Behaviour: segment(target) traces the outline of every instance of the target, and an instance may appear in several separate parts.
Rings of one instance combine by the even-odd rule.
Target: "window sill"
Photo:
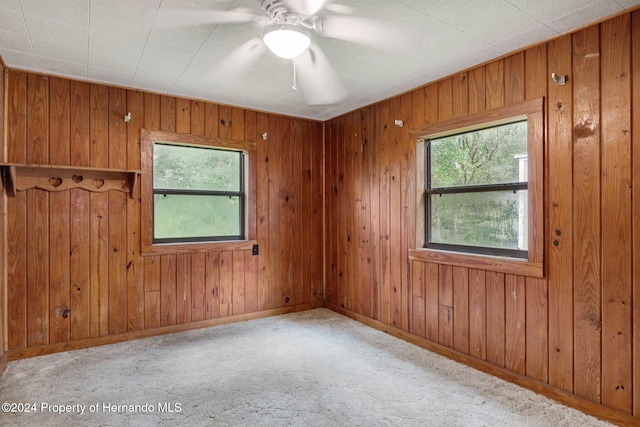
[[[148,245],[143,245],[141,249],[141,255],[148,256],[174,254],[181,254],[202,253],[220,251],[232,251],[251,250],[254,244],[258,244],[258,240],[239,240],[237,241],[225,241],[205,242],[183,243],[172,243]]]
[[[410,259],[448,265],[478,269],[509,274],[513,274],[528,277],[543,278],[544,274],[543,263],[533,262],[523,259],[493,256],[429,249],[421,249],[412,249],[409,251]]]

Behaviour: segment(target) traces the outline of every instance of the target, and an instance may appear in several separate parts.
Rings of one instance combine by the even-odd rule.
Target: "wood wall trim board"
[[[203,253],[215,251],[251,251],[253,244],[258,244],[258,240],[252,239],[251,240],[233,241],[205,242],[200,243],[162,244],[156,244],[149,246],[142,246],[141,251],[141,255],[148,256],[178,254],[186,254]]]
[[[481,255],[430,249],[411,249],[409,252],[410,259],[415,260],[455,266],[479,269],[496,272],[512,274],[529,277],[543,278],[544,274],[543,263],[531,262],[524,259],[490,256]]]
[[[543,110],[544,97],[536,98],[507,105],[481,112],[470,114],[463,117],[449,118],[438,122],[420,126],[410,130],[409,137],[413,139],[417,139],[427,137],[434,138],[445,134],[452,131],[461,132],[477,128],[478,123],[493,123],[497,124],[505,120],[511,121],[514,117],[523,116]]]
[[[517,385],[598,418],[622,426],[640,426],[640,420],[627,414],[611,409],[544,383],[530,378],[505,368],[496,366],[486,361],[478,359],[448,347],[410,333],[404,330],[358,314],[325,301],[324,307],[342,315],[346,316],[366,325],[418,346],[432,352]]]
[[[143,129],[141,131],[141,139],[149,139],[153,141],[157,141],[177,143],[187,145],[198,145],[222,147],[239,150],[252,151],[257,148],[257,141],[251,141],[235,140],[213,136],[204,136],[185,133],[169,132],[157,130]]]
[[[205,328],[268,317],[303,311],[324,307],[322,302],[314,302],[287,307],[279,308],[212,319],[148,329],[74,341],[10,350],[5,354],[4,359],[10,361],[28,358],[61,352],[117,343],[138,339]],[[0,358],[0,373],[4,361]]]

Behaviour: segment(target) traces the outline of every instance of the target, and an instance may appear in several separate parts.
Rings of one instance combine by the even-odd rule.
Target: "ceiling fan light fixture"
[[[276,24],[266,29],[263,35],[263,40],[272,53],[284,59],[291,59],[296,57],[303,53],[310,45],[311,41],[309,35],[305,29],[295,25],[283,24]]]

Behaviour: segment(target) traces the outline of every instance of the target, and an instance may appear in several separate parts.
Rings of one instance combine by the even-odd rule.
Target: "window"
[[[230,140],[223,138],[141,129],[141,170],[140,201],[141,227],[140,234],[142,255],[182,254],[224,250],[250,250],[256,244],[257,228],[256,208],[257,142]]]
[[[243,152],[207,147],[187,146],[155,141],[153,148],[153,243],[229,240],[244,239],[244,168],[245,156]]]
[[[484,112],[422,126],[411,131],[410,136],[417,139],[416,152],[417,183],[425,183],[417,190],[416,233],[415,247],[409,250],[411,259],[543,278],[543,158],[544,148],[543,97]]]
[[[527,258],[527,190],[528,186],[527,153],[527,119],[504,124],[491,125],[479,129],[432,138],[426,141],[426,176],[425,189],[427,236],[426,247]]]

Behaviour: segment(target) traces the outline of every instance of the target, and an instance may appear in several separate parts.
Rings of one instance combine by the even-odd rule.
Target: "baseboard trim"
[[[74,341],[10,350],[3,359],[16,360],[60,352],[87,348],[161,335],[239,322],[319,308],[323,307],[323,302],[317,302],[244,314],[187,323],[151,329],[129,332],[101,337],[91,338]]]
[[[364,316],[325,301],[324,307],[369,326],[416,345],[430,351],[489,374],[528,389],[563,404],[603,420],[623,426],[640,426],[640,419],[603,406],[599,404],[564,391],[503,368],[498,367],[487,362],[417,336],[401,329]]]

